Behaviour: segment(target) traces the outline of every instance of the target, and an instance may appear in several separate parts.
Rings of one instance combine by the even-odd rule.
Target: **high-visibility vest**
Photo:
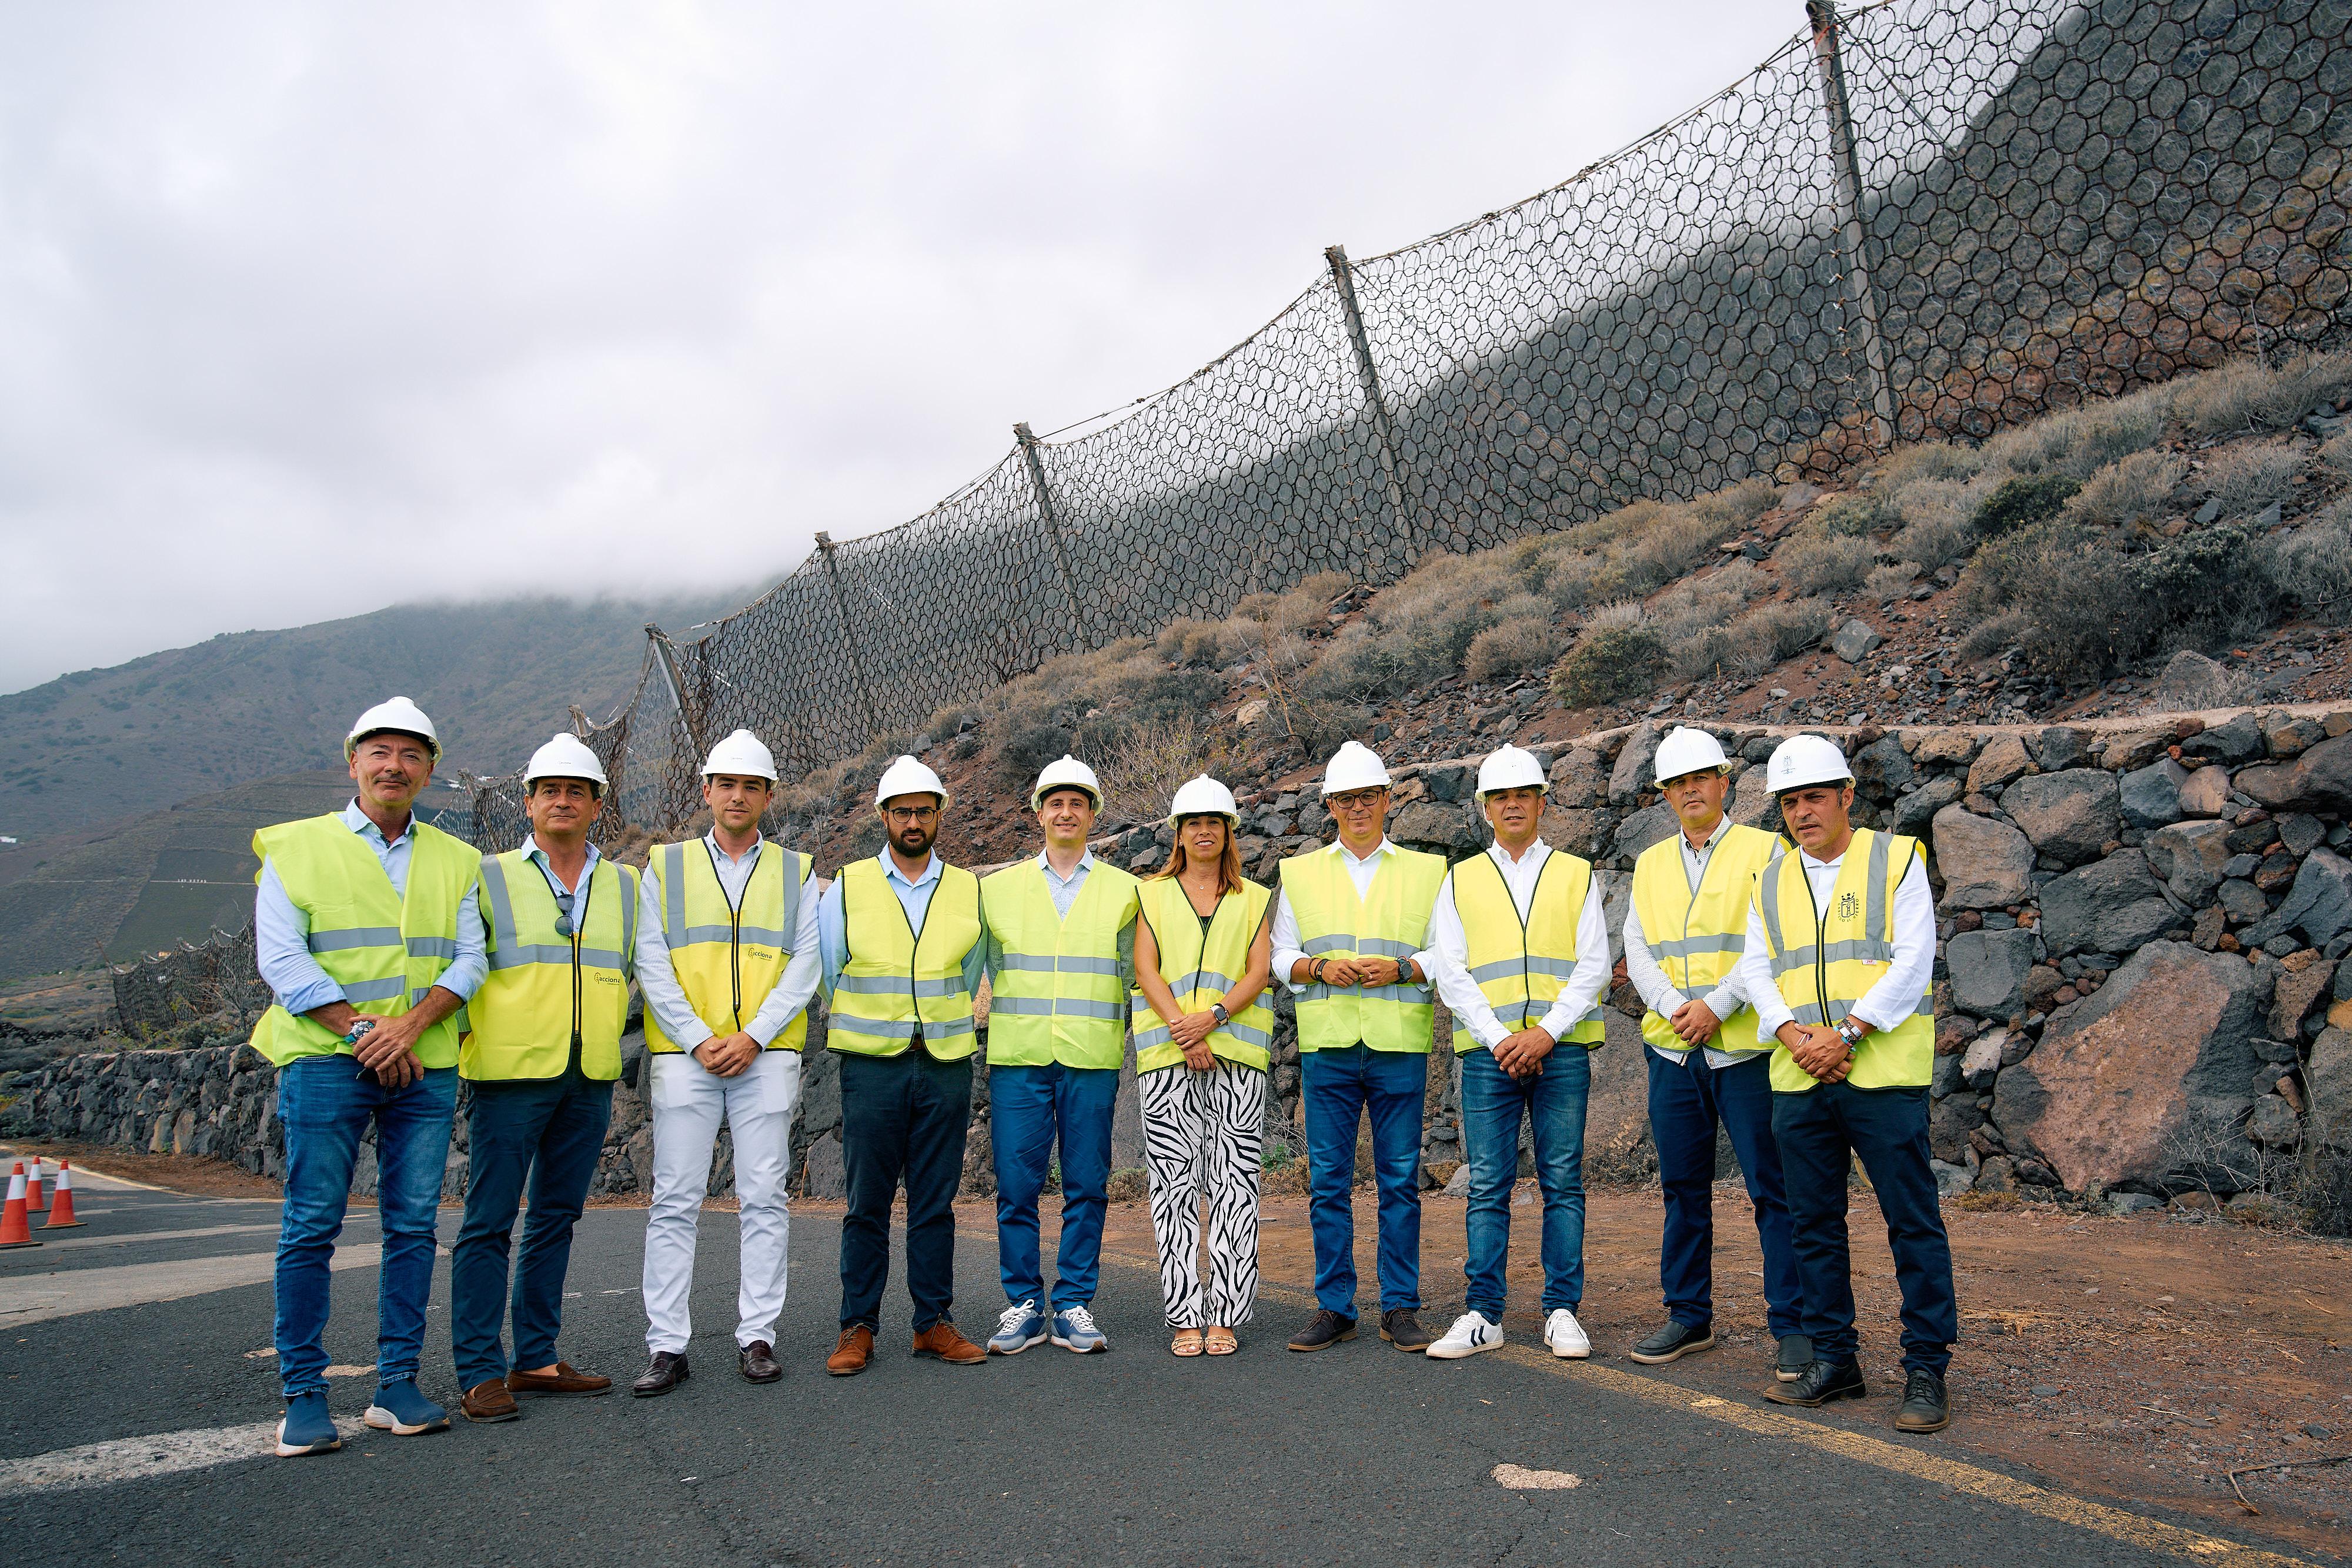
[[[1066,918],[1057,911],[1043,869],[1033,859],[997,871],[981,882],[984,922],[1001,953],[993,972],[987,1059],[991,1065],[1042,1066],[1056,1062],[1080,1069],[1118,1069],[1124,1057],[1126,1018],[1118,955],[1120,935],[1130,928],[1138,908],[1136,878],[1097,860],[1077,890]]]
[[[251,841],[255,854],[273,867],[291,903],[309,916],[308,949],[356,1011],[395,1017],[421,1001],[457,956],[457,924],[464,896],[475,884],[481,856],[472,846],[414,819],[404,894],[397,894],[375,853],[337,812],[262,829]],[[352,1052],[340,1033],[274,1004],[256,1027],[251,1044],[278,1068],[310,1056]],[[422,1032],[412,1050],[427,1070],[454,1065],[467,1013],[463,1009]]]
[[[813,862],[811,858],[763,839],[740,906],[730,904],[705,839],[656,846],[648,861],[670,965],[687,1001],[712,1039],[740,1032],[781,980],[791,960]],[[677,1053],[703,1043],[670,1040],[650,1007],[644,1017],[647,1050],[656,1053]],[[769,1043],[770,1050],[800,1050],[805,1045],[808,1021],[803,1009]]]
[[[1734,973],[1744,949],[1748,916],[1759,873],[1784,846],[1781,841],[1758,828],[1730,824],[1709,854],[1697,890],[1691,890],[1682,859],[1680,832],[1650,847],[1637,859],[1631,894],[1650,954],[1673,984],[1688,998],[1702,999]],[[1726,1052],[1751,1051],[1774,1043],[1759,1038],[1759,1021],[1752,1007],[1745,1005],[1722,1023],[1712,1048]],[[1642,1027],[1646,1043],[1677,1054],[1692,1048],[1654,1009],[1645,1011]]]
[[[1825,909],[1815,909],[1811,885],[1795,852],[1774,859],[1759,873],[1756,894],[1775,982],[1799,1023],[1836,1025],[1883,977],[1893,961],[1895,893],[1922,846],[1911,838],[1858,828],[1845,851]],[[1874,1030],[1860,1043],[1847,1082],[1859,1088],[1927,1085],[1933,1076],[1934,1034],[1932,995],[1924,990],[1913,1013],[1891,1030]],[[1775,1092],[1802,1092],[1817,1083],[1777,1040],[1769,1072]]]
[[[1541,1022],[1576,968],[1578,926],[1591,883],[1591,862],[1573,854],[1552,850],[1539,869],[1528,915],[1522,922],[1512,892],[1490,853],[1482,853],[1453,867],[1453,895],[1465,936],[1467,970],[1501,1022],[1514,1032]],[[1606,1039],[1599,999],[1574,1022],[1561,1040],[1597,1049]],[[1465,1028],[1454,1031],[1457,1055],[1480,1048]]]
[[[638,907],[638,877],[634,869],[601,857],[587,878],[581,921],[567,936],[557,926],[561,907],[540,866],[519,849],[481,861],[478,905],[488,931],[488,975],[468,1006],[471,1030],[463,1040],[458,1062],[461,1077],[472,1081],[546,1080],[562,1075],[569,1062],[571,1041],[580,1040],[582,1073],[592,1080],[614,1081],[622,1071],[620,1045],[629,1012],[627,971],[633,961]]]
[[[1337,843],[1280,862],[1281,885],[1308,957],[1381,957],[1402,960],[1426,949],[1430,917],[1447,862],[1438,855],[1396,849],[1382,853],[1367,897],[1359,897]],[[1360,1043],[1377,1051],[1428,1052],[1433,1040],[1434,1005],[1428,990],[1405,983],[1379,988],[1336,988],[1314,982],[1297,994],[1299,1050],[1344,1049]]]
[[[845,867],[841,874],[847,956],[832,1001],[827,1044],[838,1051],[889,1057],[906,1052],[919,1026],[929,1055],[943,1060],[965,1059],[976,1051],[974,1000],[963,976],[962,964],[982,934],[980,883],[971,872],[943,863],[919,932],[913,928],[878,860],[866,858]]]
[[[1239,890],[1224,894],[1205,924],[1175,876],[1142,882],[1139,890],[1140,917],[1150,925],[1159,954],[1158,975],[1171,991],[1181,1015],[1209,1010],[1236,986],[1248,968],[1249,956],[1273,899],[1272,889],[1244,878]],[[1205,1040],[1214,1057],[1262,1071],[1268,1067],[1274,1020],[1266,988],[1224,1027],[1213,1030]],[[1183,1051],[1171,1040],[1169,1029],[1138,988],[1133,997],[1131,1016],[1139,1074],[1183,1063]]]

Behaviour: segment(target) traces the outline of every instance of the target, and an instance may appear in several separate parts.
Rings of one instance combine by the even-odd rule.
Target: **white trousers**
[[[707,1193],[716,1138],[722,1118],[732,1134],[735,1191],[740,1204],[740,1261],[736,1339],[740,1348],[760,1340],[774,1345],[776,1326],[786,1295],[789,1215],[786,1181],[790,1126],[800,1090],[801,1060],[793,1050],[769,1050],[731,1080],[712,1074],[688,1053],[651,1054],[654,1186],[647,1223],[642,1282],[650,1352],[683,1353],[691,1336],[689,1303],[698,1216]]]

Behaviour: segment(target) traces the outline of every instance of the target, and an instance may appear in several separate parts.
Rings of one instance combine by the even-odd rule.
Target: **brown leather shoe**
[[[609,1377],[575,1369],[567,1362],[558,1361],[554,1373],[541,1374],[517,1369],[507,1374],[504,1385],[511,1394],[596,1396],[608,1392],[613,1385]]]
[[[873,1344],[873,1332],[861,1324],[841,1331],[835,1352],[826,1360],[826,1369],[832,1375],[845,1376],[865,1371],[871,1358]]]
[[[756,1384],[773,1383],[782,1376],[782,1368],[773,1357],[772,1348],[767,1342],[756,1341],[739,1349],[739,1372],[745,1380]]]
[[[464,1392],[461,1398],[461,1412],[469,1421],[487,1424],[511,1421],[519,1418],[522,1413],[504,1380],[491,1379]]]
[[[690,1372],[686,1355],[682,1353],[654,1353],[646,1369],[632,1385],[631,1391],[634,1396],[646,1397],[665,1395],[690,1377]]]
[[[913,1354],[918,1356],[933,1356],[953,1365],[984,1364],[986,1353],[961,1333],[950,1320],[941,1319],[924,1332],[914,1336],[912,1343]]]

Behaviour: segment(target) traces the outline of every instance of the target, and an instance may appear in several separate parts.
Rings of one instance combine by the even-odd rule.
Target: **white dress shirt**
[[[1295,916],[1277,883],[1271,930],[1274,975],[1295,994],[1302,994],[1312,981],[1292,981],[1291,975],[1296,964],[1307,956]],[[1397,852],[1397,846],[1384,837],[1371,853],[1359,860],[1340,841],[1327,849],[1309,852],[1338,854],[1345,867],[1360,899],[1368,898],[1382,857]],[[1412,956],[1422,978],[1401,983],[1426,988],[1435,956],[1426,949]]]
[[[1636,904],[1629,898],[1623,930],[1624,951],[1628,975],[1647,1007],[1668,1019],[1691,998],[1674,985],[1650,951]],[[1695,896],[1713,853],[1732,824],[1726,814],[1695,851],[1685,832],[1677,831],[1675,837],[1688,888]],[[1738,965],[1702,1000],[1720,1022],[1729,1019],[1748,999]],[[1723,1051],[1711,1043],[1704,1048],[1708,1064],[1717,1069],[1731,1066],[1769,1051],[1769,1046],[1741,1051]],[[1688,1053],[1670,1051],[1654,1045],[1649,1048],[1662,1060],[1681,1066]]]
[[[1453,872],[1449,871],[1438,894],[1431,922],[1433,971],[1438,994],[1459,1022],[1480,1045],[1490,1050],[1515,1031],[1501,1020],[1468,971],[1466,934],[1454,900]],[[1578,957],[1570,977],[1538,1024],[1558,1041],[1601,1001],[1612,974],[1602,889],[1598,876],[1591,880],[1579,917],[1576,940]],[[1500,871],[1523,923],[1528,918],[1537,884],[1552,850],[1539,838],[1519,860],[1513,861],[1498,841],[1485,852]]]
[[[1893,914],[1894,956],[1886,972],[1849,1011],[1878,1030],[1890,1030],[1916,1013],[1931,983],[1936,945],[1936,917],[1924,857],[1916,853],[1896,890]],[[1738,968],[1740,986],[1759,1014],[1761,1036],[1769,1040],[1794,1018],[1772,977],[1763,920],[1751,901],[1745,947]],[[1801,850],[1798,853],[1817,908],[1826,907],[1844,857],[1821,862]],[[1798,934],[1789,934],[1792,945],[1800,940]]]
[[[636,977],[647,1009],[669,1040],[690,1051],[716,1037],[689,1004],[674,972],[662,924],[663,892],[658,877],[659,853],[650,858],[642,876],[635,959]],[[814,875],[801,891],[791,955],[782,976],[742,1030],[765,1050],[814,997],[822,976],[818,914],[820,889]],[[730,908],[738,911],[761,849],[759,840],[740,857],[731,856],[720,847],[713,831],[697,847],[706,847]]]

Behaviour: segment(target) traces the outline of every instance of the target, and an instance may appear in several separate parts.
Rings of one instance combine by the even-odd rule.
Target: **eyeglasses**
[[[1387,793],[1385,788],[1376,788],[1329,796],[1329,803],[1336,809],[1346,810],[1368,810],[1375,807]]]
[[[928,808],[892,808],[885,810],[887,819],[893,822],[901,825],[910,825],[934,821],[939,814],[937,807]]]

